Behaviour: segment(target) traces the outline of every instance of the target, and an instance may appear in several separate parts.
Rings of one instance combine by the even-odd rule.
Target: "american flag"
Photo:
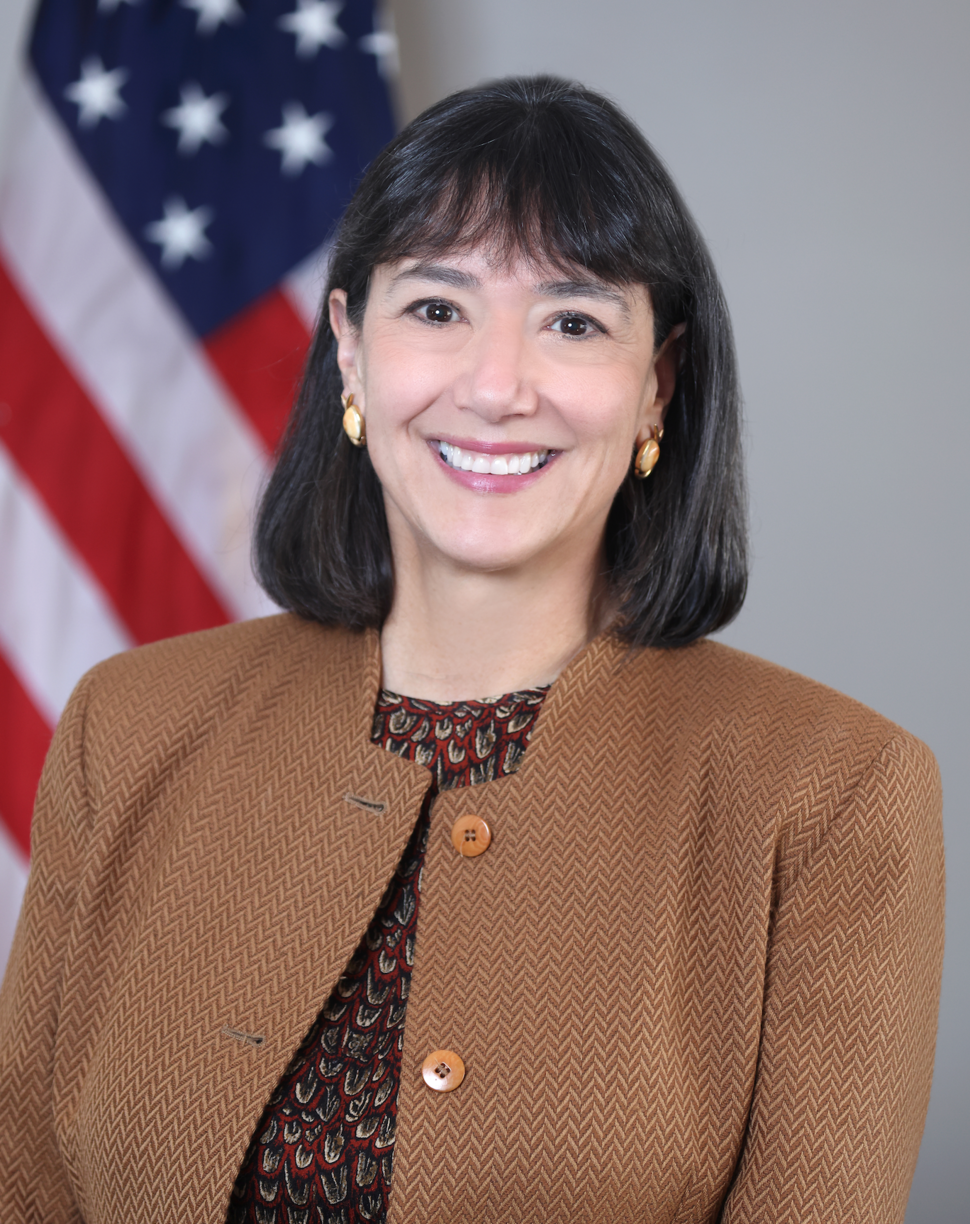
[[[32,798],[53,727],[77,679],[98,660],[134,645],[271,611],[249,572],[249,538],[254,502],[291,401],[319,302],[326,240],[362,169],[393,131],[386,78],[394,68],[395,40],[374,0],[42,0],[13,102],[11,138],[0,184],[0,970],[5,960],[26,877]]]

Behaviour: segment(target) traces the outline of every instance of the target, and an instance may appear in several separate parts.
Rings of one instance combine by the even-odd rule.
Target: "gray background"
[[[970,605],[968,574],[970,409],[965,373],[970,317],[968,118],[970,114],[970,6],[963,0],[814,0],[810,6],[757,0],[688,0],[660,5],[624,0],[392,0],[401,42],[400,106],[405,119],[451,90],[493,75],[542,70],[573,76],[611,94],[637,119],[673,172],[712,247],[733,310],[746,400],[755,567],[747,605],[724,640],[822,680],[877,708],[926,740],[938,756],[944,778],[949,876],[949,932],[935,1086],[907,1219],[910,1224],[964,1224],[970,1216],[970,1057],[966,1029],[970,998],[970,837],[965,816],[970,796],[970,653],[963,634]],[[14,57],[25,0],[0,0],[0,98]]]

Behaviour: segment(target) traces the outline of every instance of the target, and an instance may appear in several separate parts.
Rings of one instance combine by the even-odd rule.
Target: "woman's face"
[[[635,448],[661,420],[676,378],[673,350],[653,351],[653,317],[648,292],[641,286],[617,288],[578,270],[574,276],[520,259],[510,265],[477,250],[380,266],[373,275],[361,329],[349,326],[343,290],[332,293],[330,307],[344,386],[364,415],[368,453],[383,487],[395,561],[411,555],[479,572],[545,567],[584,552],[596,561],[613,497],[629,469]]]

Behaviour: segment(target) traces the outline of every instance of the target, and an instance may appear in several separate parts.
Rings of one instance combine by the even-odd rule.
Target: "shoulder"
[[[375,647],[365,634],[327,628],[286,613],[155,642],[112,657],[95,666],[80,681],[63,716],[61,730],[72,724],[88,758],[115,757],[122,745],[126,753],[149,758],[173,758],[215,736],[228,720],[271,703],[280,708],[297,699],[311,676],[325,691],[328,679],[340,680],[365,669]]]
[[[779,887],[790,886],[825,843],[847,839],[902,855],[900,860],[923,856],[942,864],[942,797],[938,766],[930,749],[910,732],[867,706],[834,689],[785,668],[718,643],[702,641],[691,657],[675,663],[703,694],[707,720],[714,718],[730,733],[725,737],[746,759],[746,773],[763,795],[772,794],[777,808],[777,866]]]
[[[717,726],[734,734],[773,743],[800,742],[807,737],[858,745],[858,751],[872,756],[894,736],[917,742],[898,725],[862,703],[830,687],[784,667],[717,642],[706,640],[675,650],[645,651],[630,663],[644,674],[653,674],[657,686],[670,693],[679,717],[699,726]]]
[[[781,859],[799,862],[835,822],[847,819],[864,828],[874,807],[892,810],[906,826],[938,826],[940,800],[938,768],[930,750],[910,733],[872,709],[838,691],[778,665],[707,639],[681,649],[628,651],[615,644],[602,650],[594,668],[621,758],[636,761],[660,754],[681,774],[685,792],[706,796],[721,819],[745,825],[753,821],[773,830]]]
[[[349,662],[361,637],[344,630],[326,628],[288,613],[283,613],[163,640],[118,654],[93,667],[80,684],[93,696],[109,701],[140,693],[151,693],[155,702],[182,701],[193,695],[203,696],[229,685],[243,685],[269,677],[276,678],[327,662]]]
[[[51,810],[89,808],[91,821],[104,817],[120,828],[209,770],[248,769],[259,753],[273,753],[285,726],[304,723],[332,732],[347,702],[335,709],[331,694],[370,687],[376,691],[377,646],[369,635],[322,627],[286,613],[160,641],[111,657],[92,668],[78,684],[60,720],[46,763],[40,791]]]
[[[703,719],[732,727],[738,736],[748,736],[767,747],[795,749],[797,745],[813,746],[816,753],[840,757],[843,769],[872,771],[882,758],[914,763],[915,768],[935,767],[934,757],[927,746],[898,724],[859,701],[835,689],[779,665],[707,639],[681,653],[666,652],[665,665],[693,695],[693,705]]]
[[[288,654],[312,649],[323,638],[340,637],[340,631],[329,630],[288,613],[279,614],[221,626],[154,642],[111,657],[96,665],[88,674],[104,684],[123,683],[139,675],[161,676],[197,672],[200,668],[207,674],[233,668],[241,659],[249,662],[268,657],[284,657]]]

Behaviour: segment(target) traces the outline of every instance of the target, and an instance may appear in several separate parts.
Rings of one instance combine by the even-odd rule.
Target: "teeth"
[[[465,450],[444,442],[439,442],[439,453],[446,463],[454,469],[492,475],[524,474],[544,464],[548,459],[550,451],[546,450],[505,455],[489,455]]]

